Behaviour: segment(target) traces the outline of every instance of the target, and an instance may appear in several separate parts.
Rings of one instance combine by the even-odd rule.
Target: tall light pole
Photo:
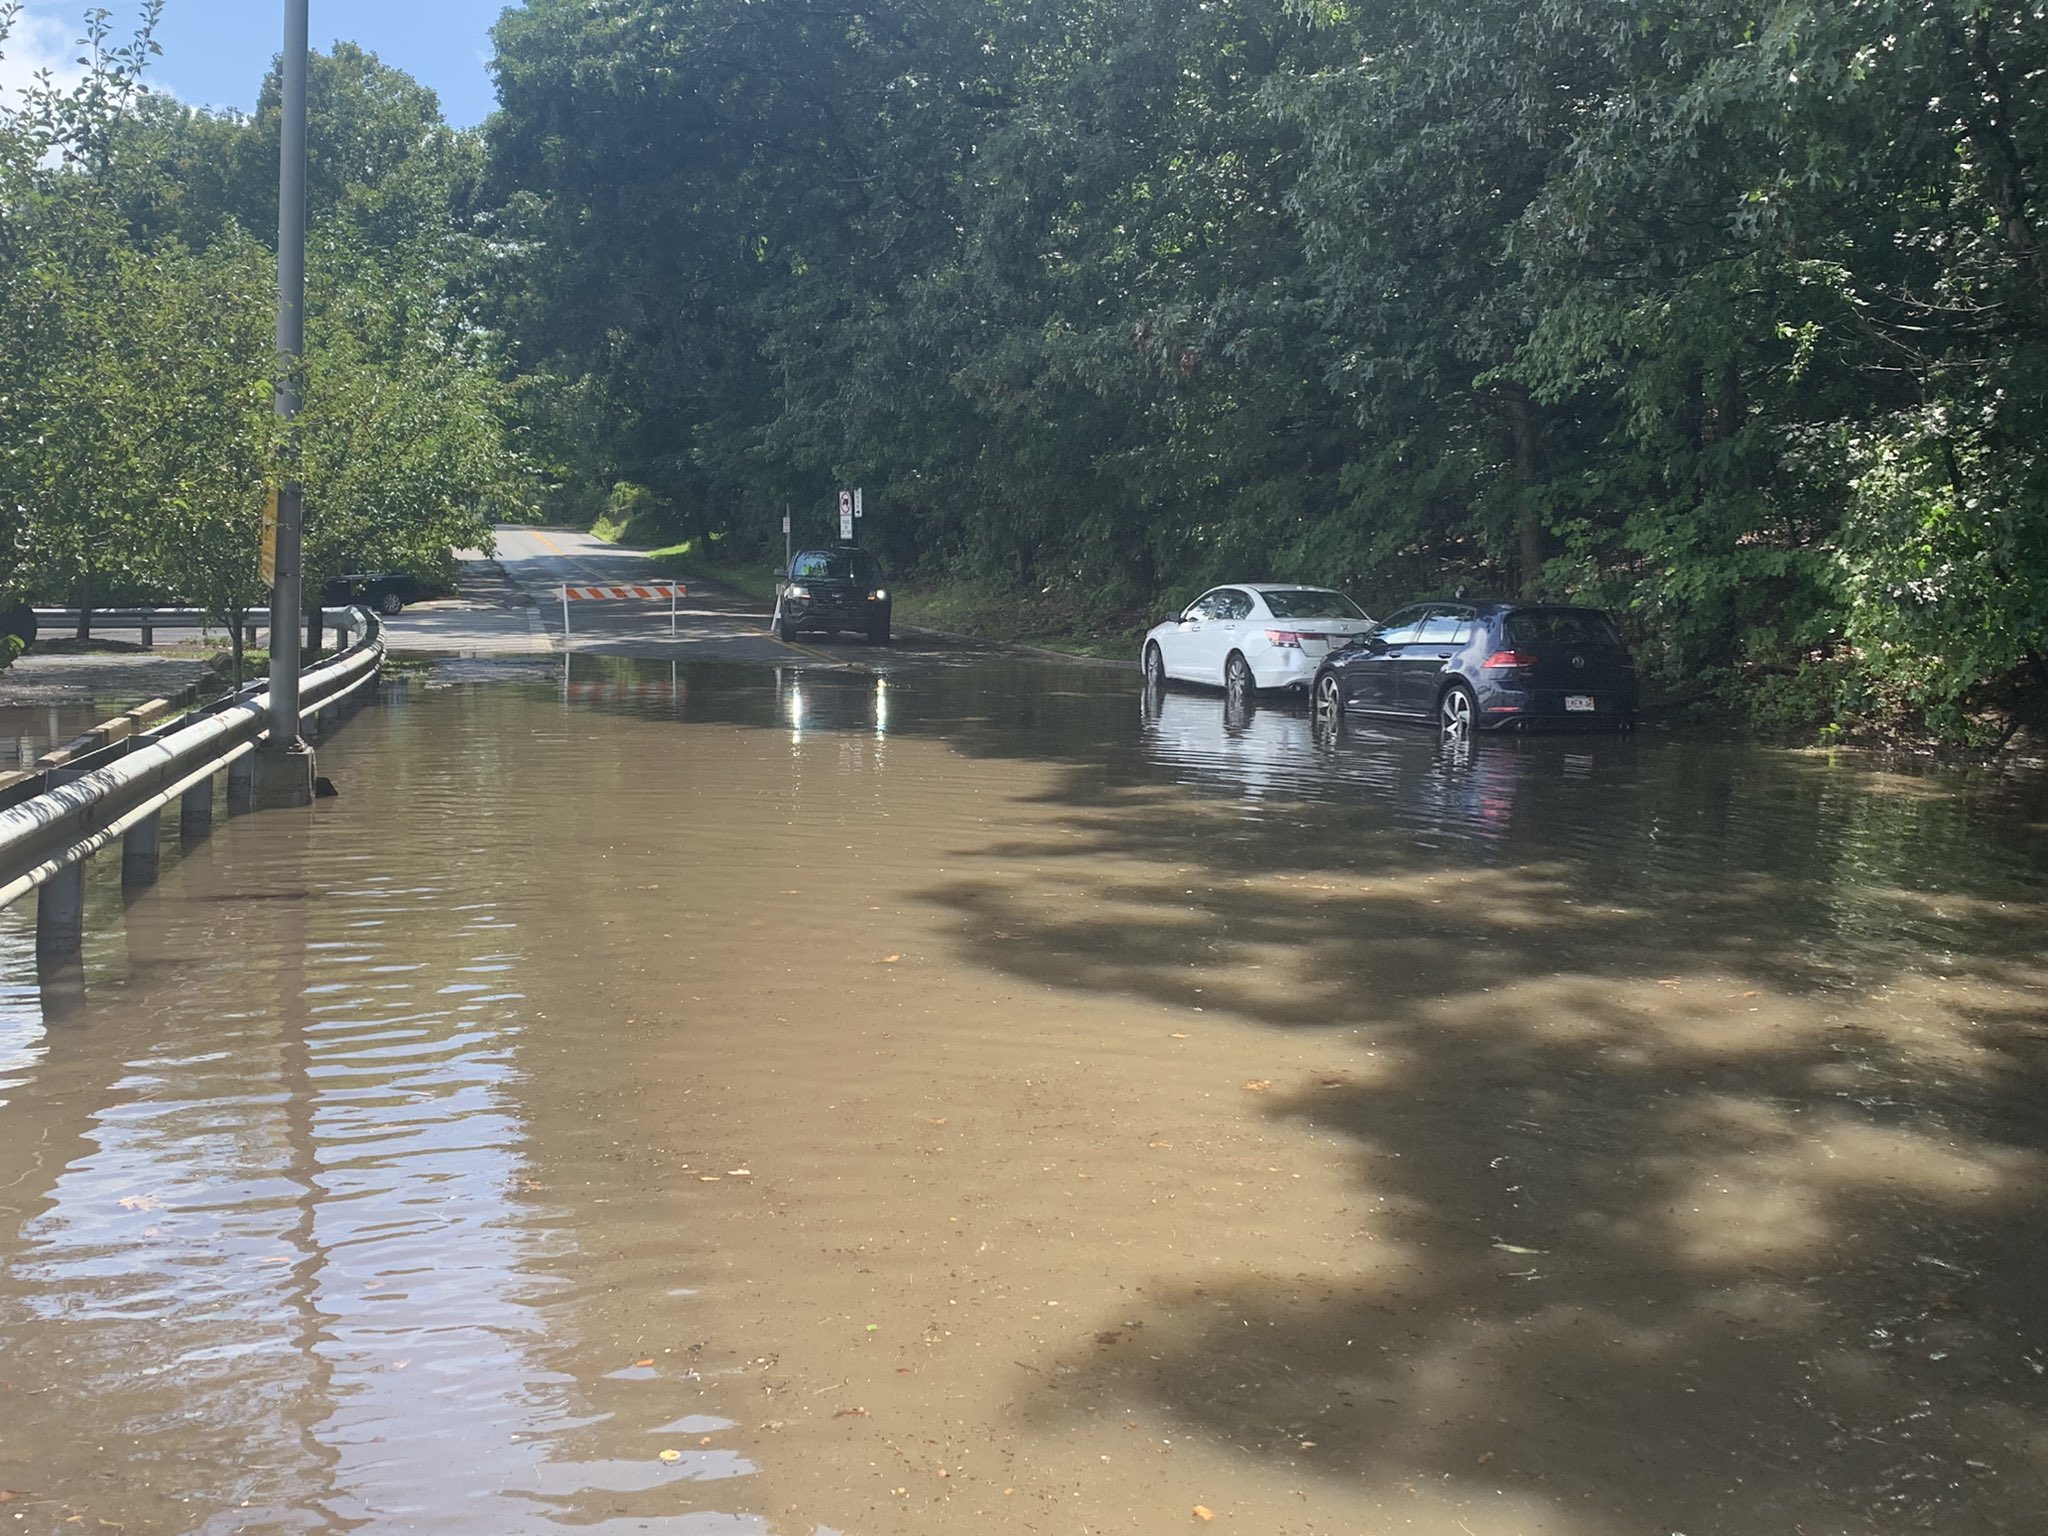
[[[276,332],[278,375],[274,401],[284,434],[284,482],[278,487],[274,577],[271,602],[268,737],[258,762],[257,797],[262,805],[310,804],[313,790],[313,754],[299,736],[303,493],[291,434],[299,408],[304,346],[309,0],[285,0],[285,33],[281,64],[281,110],[278,245],[279,293]]]

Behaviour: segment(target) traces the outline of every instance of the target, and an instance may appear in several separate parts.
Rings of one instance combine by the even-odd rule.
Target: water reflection
[[[420,826],[394,844],[367,778],[344,777],[367,816],[240,822],[168,872],[162,891],[88,931],[99,971],[70,1028],[55,1031],[48,986],[31,986],[32,902],[0,916],[0,1101],[0,1326],[11,1389],[32,1383],[35,1421],[62,1433],[0,1440],[0,1486],[25,1492],[54,1531],[105,1520],[141,1529],[313,1531],[361,1526],[497,1533],[576,1527],[710,1533],[763,1530],[724,1499],[677,1498],[682,1484],[712,1489],[755,1472],[711,1417],[664,1461],[646,1439],[706,1394],[665,1360],[637,1402],[596,1406],[611,1390],[564,1330],[589,1288],[573,1267],[582,1216],[543,1191],[567,1169],[535,1146],[525,983],[543,891],[484,838],[493,812],[472,777],[480,764],[457,753],[411,790]]]
[[[1264,1530],[1308,1507],[1331,1529],[1599,1536],[1620,1529],[2022,1529],[2037,1507],[2048,1337],[2036,1291],[2048,1142],[2037,1113],[2044,888],[2039,795],[1940,775],[1867,776],[1815,759],[1638,737],[1455,740],[1369,722],[1323,737],[1299,704],[1187,692],[1138,697],[1127,678],[1063,668],[638,667],[579,655],[568,669],[457,665],[390,690],[322,751],[341,799],[230,823],[112,922],[89,922],[84,1012],[53,1028],[26,956],[32,907],[0,915],[0,1371],[30,1410],[0,1438],[0,1487],[36,1493],[40,1529],[560,1531],[739,1532],[1175,1529],[1195,1500]]]
[[[1481,738],[1408,724],[1339,716],[1332,722],[1295,697],[1261,700],[1249,693],[1195,693],[1148,685],[1138,690],[1142,745],[1147,757],[1191,787],[1238,797],[1246,814],[1309,803],[1345,805],[1363,830],[1394,832],[1474,851],[1499,850],[1540,821],[1566,827],[1596,820],[1603,792],[1626,796],[1637,772],[1635,737],[1511,736]],[[1575,804],[1560,807],[1555,796],[1566,784],[1585,793]]]

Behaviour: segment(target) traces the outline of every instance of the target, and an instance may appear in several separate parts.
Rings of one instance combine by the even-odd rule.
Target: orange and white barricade
[[[684,583],[665,583],[642,583],[596,586],[580,586],[562,585],[561,590],[565,642],[571,631],[569,604],[574,601],[633,600],[655,601],[665,598],[671,603],[671,635],[676,634],[677,616],[677,599],[688,594]]]

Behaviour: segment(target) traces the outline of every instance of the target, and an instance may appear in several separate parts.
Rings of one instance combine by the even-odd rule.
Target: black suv
[[[450,589],[447,583],[420,578],[406,572],[372,571],[345,574],[326,582],[322,592],[322,603],[332,606],[359,604],[373,606],[386,615],[396,615],[408,604],[446,595]]]
[[[882,570],[872,556],[857,548],[841,547],[795,553],[779,589],[772,624],[778,639],[791,640],[801,631],[858,631],[872,643],[888,643],[891,632],[891,601]]]

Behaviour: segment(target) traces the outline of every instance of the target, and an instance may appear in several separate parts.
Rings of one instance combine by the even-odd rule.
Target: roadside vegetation
[[[655,536],[779,554],[785,503],[805,540],[830,537],[835,488],[864,487],[867,541],[941,611],[1073,615],[1048,627],[1118,631],[1219,579],[1271,576],[1343,584],[1371,608],[1447,590],[1593,601],[1620,613],[1662,698],[1705,697],[1771,730],[1998,740],[2048,691],[2048,480],[2042,460],[2048,290],[2040,181],[2048,155],[2048,17],[2040,0],[1802,0],[1765,9],[1732,0],[1662,9],[1583,0],[1166,6],[1139,0],[818,11],[795,0],[529,0],[495,30],[502,110],[486,132],[486,195],[505,246],[491,291],[557,516],[590,524],[622,490]]]
[[[87,12],[80,47],[86,76],[71,87],[45,80],[0,107],[0,487],[0,611],[22,597],[80,609],[83,639],[95,608],[153,601],[191,602],[239,635],[246,614],[269,601],[257,554],[266,491],[292,466],[308,488],[304,576],[309,616],[327,579],[356,568],[435,569],[451,545],[488,544],[491,521],[525,508],[530,480],[509,444],[510,389],[471,310],[482,250],[464,215],[482,158],[479,141],[447,130],[431,92],[346,44],[314,60],[308,315],[304,409],[289,441],[274,417],[278,91],[274,73],[253,117],[197,113],[147,90],[160,0],[152,0],[131,37],[117,38],[105,10]],[[0,54],[21,12],[0,3]]]
[[[1783,736],[2001,743],[2048,702],[2048,0],[1716,0],[1663,10],[1594,0],[1188,5],[1102,0],[821,10],[800,0],[526,0],[493,29],[500,111],[475,134],[449,130],[431,93],[349,44],[314,60],[311,357],[298,465],[310,491],[308,589],[346,565],[415,563],[524,511],[602,529],[749,589],[781,551],[785,509],[801,542],[830,538],[837,489],[864,488],[864,537],[900,582],[906,621],[1110,647],[1216,580],[1268,577],[1342,585],[1374,612],[1434,592],[1594,602],[1620,615],[1655,699],[1696,701]],[[277,91],[247,119],[191,111],[146,92],[155,0],[128,43],[88,12],[84,84],[34,89],[0,114],[0,593],[91,604],[173,591],[230,618],[260,599],[251,558],[262,489],[278,469],[268,337]]]

